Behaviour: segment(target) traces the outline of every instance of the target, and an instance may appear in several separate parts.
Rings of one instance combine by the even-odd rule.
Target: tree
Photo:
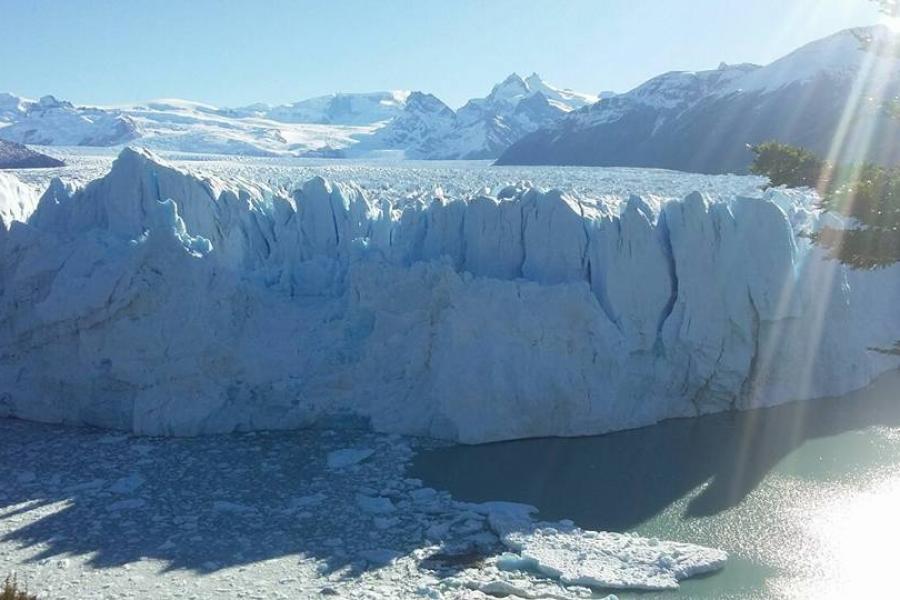
[[[819,209],[839,214],[851,220],[848,227],[840,229],[825,227],[809,236],[828,251],[830,257],[858,269],[874,269],[888,266],[900,260],[900,167],[887,168],[872,164],[840,166],[831,165],[808,150],[776,142],[766,142],[751,148],[755,156],[750,168],[751,172],[768,177],[770,186],[807,187],[817,190],[820,196]]]
[[[843,228],[824,227],[807,235],[826,251],[829,257],[857,269],[878,269],[900,262],[900,167],[883,167],[872,164],[854,165],[831,165],[807,150],[776,142],[767,142],[750,148],[755,155],[750,171],[769,178],[769,186],[808,187],[817,190],[820,196],[819,209],[841,215],[848,219],[848,225]],[[900,341],[893,348],[874,350],[900,355]]]
[[[840,262],[862,269],[872,269],[885,267],[900,261],[900,169],[867,164],[857,168],[843,168],[838,170],[822,197],[820,208],[853,219],[855,226],[845,229],[822,228],[811,237]]]
[[[900,261],[900,167],[885,168],[873,164],[853,165],[831,165],[806,149],[771,141],[750,147],[755,155],[750,172],[768,177],[771,186],[809,187],[817,190],[821,198],[819,209],[833,212],[852,219],[850,227],[839,229],[824,227],[809,236],[824,248],[832,258],[859,269],[872,269],[884,267]],[[900,18],[900,0],[869,0],[877,5],[881,13],[890,18]],[[893,116],[900,118],[900,102],[893,99],[884,102],[884,110]],[[879,51],[863,33],[856,33],[864,50]]]
[[[814,154],[806,149],[785,144],[775,141],[768,141],[755,146],[749,146],[755,156],[750,168],[752,173],[768,177],[771,186],[804,187],[817,188],[822,177],[824,162]]]

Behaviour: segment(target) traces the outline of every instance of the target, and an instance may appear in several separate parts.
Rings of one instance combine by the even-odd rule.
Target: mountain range
[[[234,108],[223,108],[187,100],[165,99],[135,105],[111,107],[77,106],[49,95],[34,101],[7,93],[0,94],[0,139],[26,144],[76,146],[117,146],[133,143],[160,150],[264,156],[279,155],[342,157],[389,153],[402,157],[427,159],[494,158],[518,138],[598,99],[594,96],[553,87],[534,74],[524,79],[513,73],[483,98],[472,99],[456,112],[430,93],[400,91],[334,94],[277,106],[258,104]]]
[[[764,67],[752,64],[720,65],[718,69],[696,72],[670,72],[654,78],[632,90],[571,113],[513,143],[497,161],[503,165],[578,165],[655,167],[706,173],[746,172],[753,156],[747,147],[771,139],[805,147],[834,161],[850,163],[868,160],[885,164],[900,163],[900,124],[895,107],[900,90],[900,49],[898,36],[884,26],[844,30],[804,46]]]
[[[0,139],[26,144],[51,145],[116,146],[134,143],[154,149],[259,156],[282,155],[349,158],[381,156],[417,159],[498,159],[498,165],[581,165],[651,167],[710,173],[746,172],[752,157],[747,146],[772,139],[806,147],[833,160],[852,163],[866,158],[889,164],[900,162],[900,102],[900,46],[897,35],[883,25],[845,30],[808,44],[766,66],[744,63],[703,71],[674,71],[657,76],[625,93],[592,95],[553,87],[534,74],[525,79],[514,73],[493,87],[485,97],[472,99],[456,111],[430,93],[401,91],[332,94],[283,105],[256,104],[228,109],[184,100],[160,100],[136,105],[113,107],[77,106],[48,95],[36,101],[0,93]]]

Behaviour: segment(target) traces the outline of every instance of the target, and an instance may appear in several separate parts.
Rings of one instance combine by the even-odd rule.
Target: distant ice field
[[[557,188],[587,198],[609,201],[615,198],[624,199],[635,193],[652,202],[681,197],[697,190],[712,199],[744,195],[758,196],[765,179],[761,177],[740,175],[707,175],[655,169],[587,167],[493,166],[491,161],[413,161],[358,159],[329,159],[274,157],[249,157],[171,152],[155,152],[169,161],[197,172],[229,178],[238,177],[276,187],[294,189],[313,176],[321,176],[333,182],[354,182],[369,190],[380,190],[381,194],[398,198],[409,195],[430,194],[438,187],[450,198],[470,196],[488,188],[495,193],[506,185],[527,180],[543,188]],[[24,169],[11,172],[39,191],[43,191],[54,176],[69,181],[84,183],[105,175],[121,148],[53,147],[35,147],[44,153],[64,160],[68,166],[55,169]]]

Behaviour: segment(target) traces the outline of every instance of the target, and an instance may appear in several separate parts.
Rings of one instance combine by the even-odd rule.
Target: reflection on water
[[[808,532],[819,555],[824,559],[819,561],[823,569],[799,582],[785,581],[785,591],[799,597],[832,597],[842,593],[845,597],[883,597],[889,593],[892,598],[900,594],[893,582],[897,568],[897,542],[900,538],[900,472],[894,471],[861,488],[848,486],[820,506],[812,506],[808,520]]]
[[[893,541],[900,536],[900,373],[890,373],[864,391],[841,398],[794,404],[748,413],[733,413],[666,422],[653,427],[588,438],[527,440],[486,445],[440,448],[417,457],[413,475],[464,500],[484,501],[500,499],[534,504],[548,520],[570,518],[583,527],[638,533],[725,548],[732,556],[723,572],[684,583],[680,592],[639,595],[643,600],[655,597],[730,598],[801,598],[884,593],[891,571]]]

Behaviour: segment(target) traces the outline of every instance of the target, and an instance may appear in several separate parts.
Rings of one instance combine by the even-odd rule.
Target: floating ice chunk
[[[329,469],[338,469],[343,468],[357,464],[365,460],[374,454],[374,450],[365,448],[361,449],[349,448],[330,452],[327,457],[327,465]]]
[[[87,492],[94,492],[98,490],[106,483],[106,480],[98,478],[85,482],[71,485],[63,489],[64,493]]]
[[[424,532],[427,539],[435,541],[439,541],[447,537],[450,529],[450,523],[435,523],[428,527],[428,529]]]
[[[138,473],[133,473],[130,475],[119,479],[110,486],[110,491],[120,494],[131,494],[141,487],[145,482],[144,478]]]
[[[511,532],[502,537],[502,541],[510,548],[518,551],[524,560],[533,564],[537,571],[558,579],[565,584],[583,585],[602,588],[661,589],[678,588],[678,580],[722,568],[728,556],[724,551],[688,544],[660,541],[627,534],[586,531],[574,526],[558,526],[537,528],[530,531]]]
[[[371,564],[376,565],[387,565],[400,556],[401,554],[395,550],[380,548],[379,549],[367,550],[360,553],[361,557]]]
[[[396,509],[392,501],[388,498],[377,496],[370,496],[359,494],[356,498],[357,505],[365,512],[379,514],[394,512]]]
[[[213,501],[213,510],[217,512],[234,513],[256,512],[254,508],[243,504],[227,501]]]
[[[373,520],[373,523],[376,529],[383,530],[387,530],[397,526],[400,522],[400,520],[396,518],[375,517]]]
[[[497,564],[503,568],[525,568],[558,580],[565,585],[577,585],[601,588],[660,590],[678,588],[678,580],[720,569],[727,559],[727,552],[697,545],[644,538],[636,535],[584,530],[567,521],[556,523],[533,522],[530,516],[535,507],[519,504],[496,502],[482,505],[482,510],[487,513],[490,526],[500,537],[503,544],[518,554],[518,559],[510,555],[504,555]]]
[[[134,499],[128,499],[115,502],[107,506],[107,511],[131,510],[143,507],[146,503],[146,501],[142,499],[136,498]]]
[[[288,513],[318,505],[328,497],[320,492],[315,494],[307,495],[294,498],[290,501],[286,510]]]
[[[108,434],[100,438],[95,442],[98,444],[116,444],[124,442],[129,439],[129,435],[117,434]]]

